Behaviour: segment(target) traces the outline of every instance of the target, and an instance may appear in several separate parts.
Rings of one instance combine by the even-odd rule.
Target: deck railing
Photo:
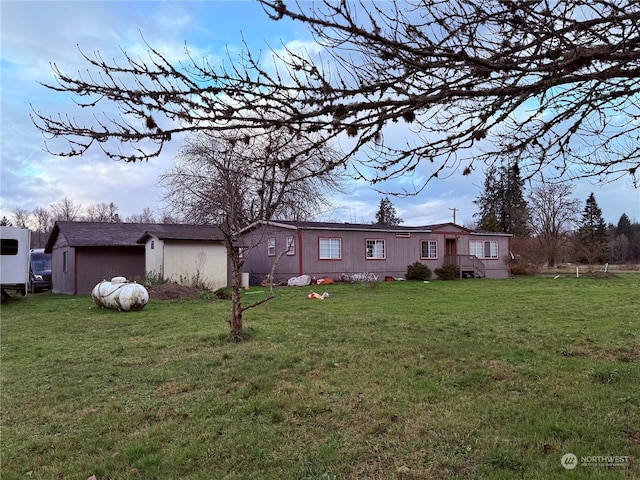
[[[464,274],[471,274],[475,277],[485,277],[485,265],[476,255],[446,255],[444,260],[446,264],[453,264],[459,269],[461,279]]]

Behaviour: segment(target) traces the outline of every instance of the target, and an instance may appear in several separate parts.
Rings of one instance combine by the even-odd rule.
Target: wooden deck
[[[464,278],[468,277],[475,278],[480,278],[485,277],[485,265],[476,255],[445,255],[445,264],[454,264],[459,270],[460,278]]]

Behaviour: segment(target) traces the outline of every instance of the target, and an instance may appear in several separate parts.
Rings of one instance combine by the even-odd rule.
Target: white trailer
[[[30,230],[22,228],[4,226],[0,226],[1,259],[0,270],[0,285],[2,296],[9,297],[9,291],[14,291],[22,295],[26,295],[28,290],[30,274],[29,273]]]

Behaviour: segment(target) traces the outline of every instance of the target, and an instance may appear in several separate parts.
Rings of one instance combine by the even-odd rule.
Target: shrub
[[[430,280],[432,274],[431,269],[427,266],[419,262],[416,262],[411,265],[409,265],[405,277],[408,280],[420,280],[425,281]]]
[[[442,267],[434,270],[435,273],[440,279],[445,280],[452,280],[458,278],[460,273],[458,268],[452,264],[442,265]]]
[[[213,295],[217,298],[223,300],[230,300],[231,298],[231,288],[227,287],[223,287],[213,292]]]

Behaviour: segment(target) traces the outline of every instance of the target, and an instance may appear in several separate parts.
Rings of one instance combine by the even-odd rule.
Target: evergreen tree
[[[623,212],[614,230],[614,232],[610,241],[611,259],[617,263],[637,263],[640,259],[640,223],[632,222],[627,215]]]
[[[490,231],[495,232],[500,231],[499,220],[499,212],[501,209],[501,203],[500,199],[503,197],[502,186],[502,182],[499,181],[496,167],[493,165],[487,169],[484,185],[484,190],[480,197],[477,198],[474,203],[478,204],[480,211],[473,216],[479,217],[478,225],[478,229],[485,231]]]
[[[475,201],[480,210],[475,216],[479,217],[478,226],[479,230],[509,233],[520,236],[529,236],[528,220],[529,216],[527,202],[524,197],[524,182],[521,178],[518,166],[515,162],[508,165],[503,165],[498,168],[491,166],[486,173],[483,193]]]
[[[597,262],[607,262],[609,259],[609,251],[606,225],[602,216],[602,212],[596,201],[594,194],[592,192],[587,199],[578,230],[575,237],[575,250],[577,260],[584,263],[588,263],[590,271],[592,265]]]
[[[632,224],[628,216],[624,212],[620,218],[616,227],[616,233],[618,236],[623,235],[627,236],[627,238],[631,236],[633,232]]]
[[[396,210],[388,196],[380,200],[379,208],[375,215],[376,220],[374,224],[382,225],[395,226],[399,225],[403,220],[397,216]]]

